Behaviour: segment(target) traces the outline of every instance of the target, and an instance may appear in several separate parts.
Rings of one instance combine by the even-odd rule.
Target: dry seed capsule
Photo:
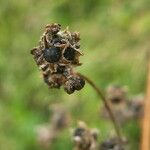
[[[78,76],[74,76],[70,77],[68,81],[65,83],[64,87],[65,91],[69,94],[71,94],[76,90],[80,90],[84,87],[85,83],[85,81]]]

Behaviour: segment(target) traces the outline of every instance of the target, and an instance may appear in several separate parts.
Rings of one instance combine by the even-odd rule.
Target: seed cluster
[[[98,130],[96,129],[92,129],[88,128],[86,124],[84,124],[86,123],[81,121],[79,122],[78,123],[78,127],[74,129],[73,134],[74,150],[97,150],[98,146],[97,139],[98,141]]]
[[[48,24],[46,27],[44,34],[43,34],[39,43],[39,46],[31,50],[31,53],[34,57],[34,59],[36,63],[39,67],[42,72],[45,83],[51,88],[59,88],[64,85],[64,90],[69,94],[73,93],[76,90],[80,90],[84,87],[85,83],[85,81],[78,75],[72,69],[76,66],[80,66],[81,64],[79,61],[79,57],[84,54],[80,51],[80,45],[79,40],[80,42],[80,36],[78,32],[70,32],[67,27],[65,30],[61,31],[61,25],[57,24],[58,23],[54,23],[52,24]]]

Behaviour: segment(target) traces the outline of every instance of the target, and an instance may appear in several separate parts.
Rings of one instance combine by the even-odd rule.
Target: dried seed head
[[[50,148],[51,145],[56,137],[56,132],[53,130],[47,125],[41,125],[36,128],[37,136],[37,140],[40,145],[45,149]]]
[[[82,136],[85,130],[84,128],[78,127],[80,128],[76,128],[74,132],[74,136]]]
[[[122,142],[120,146],[120,139],[119,141],[118,137],[112,137],[110,138],[109,138],[104,141],[100,144],[99,150],[125,150],[127,147],[128,142],[126,138],[124,137],[122,138]]]
[[[112,86],[109,86],[106,90],[106,96],[109,101],[113,104],[119,104],[126,101],[127,97],[127,91],[126,87],[123,87],[116,85]]]
[[[143,117],[144,109],[144,97],[140,95],[133,97],[131,101],[130,101],[128,105],[129,107],[130,112],[131,111],[133,119],[141,119]]]
[[[37,65],[38,65],[42,72],[45,83],[51,88],[58,88],[62,86],[64,86],[65,91],[69,94],[73,93],[76,90],[80,90],[84,87],[85,81],[75,74],[73,70],[74,66],[78,66],[82,64],[79,62],[79,58],[82,54],[83,55],[79,48],[80,48],[80,42],[79,44],[80,38],[80,33],[76,32],[71,33],[68,29],[68,28],[63,31],[60,30],[62,26],[56,23],[54,23],[46,26],[46,28],[44,34],[43,34],[39,43],[39,46],[31,50],[31,54],[33,55]]]
[[[87,127],[87,125],[83,122],[78,122],[78,127],[74,129],[73,134],[74,149],[81,150],[93,150],[97,149],[97,138],[94,137],[97,137],[98,133],[99,132],[95,132],[95,129],[91,129]]]
[[[57,131],[61,131],[59,130],[63,129],[69,125],[71,120],[70,114],[65,106],[64,106],[60,104],[54,104],[52,105],[51,105],[50,109],[52,110],[51,125],[53,129],[53,130]]]

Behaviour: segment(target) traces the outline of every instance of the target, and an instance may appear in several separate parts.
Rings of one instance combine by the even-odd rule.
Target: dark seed
[[[75,50],[73,48],[69,47],[67,48],[66,49],[64,53],[64,56],[67,60],[72,61],[70,60],[74,60],[75,54]]]
[[[59,48],[54,47],[50,47],[52,48],[46,49],[44,50],[43,55],[46,61],[51,63],[58,62],[61,56],[61,52]]]
[[[85,130],[82,128],[77,128],[74,132],[74,136],[81,136]]]

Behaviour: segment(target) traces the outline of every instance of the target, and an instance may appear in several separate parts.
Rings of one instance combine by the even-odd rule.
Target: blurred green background
[[[49,90],[47,86],[43,81],[39,71],[30,53],[31,49],[36,46],[46,24],[54,22],[61,24],[63,29],[68,25],[72,31],[79,31],[81,35],[81,48],[85,55],[81,58],[82,66],[77,68],[77,70],[91,78],[98,86],[104,89],[110,84],[128,85],[130,95],[145,93],[146,71],[146,53],[149,48],[150,30],[150,9],[149,0],[76,0],[72,1],[66,0],[59,0],[55,1],[49,0],[1,0],[0,3],[0,150],[38,150],[43,149],[37,144],[35,129],[37,125],[42,124],[48,121],[51,115],[49,109],[49,105],[56,102],[66,104],[75,102],[79,102],[81,106],[71,110],[73,118],[72,126],[74,126],[77,120],[85,120],[90,127],[96,127],[100,129],[100,139],[105,139],[109,133],[112,126],[110,122],[100,119],[98,112],[100,103],[98,97],[91,87],[87,84],[84,89],[71,95],[67,95],[63,90]],[[125,135],[129,138],[130,150],[137,150],[139,145],[140,135],[140,130],[136,122],[132,121],[125,126],[123,130]],[[69,129],[64,129],[58,138],[53,144],[53,150],[69,150],[72,146],[70,136]]]

